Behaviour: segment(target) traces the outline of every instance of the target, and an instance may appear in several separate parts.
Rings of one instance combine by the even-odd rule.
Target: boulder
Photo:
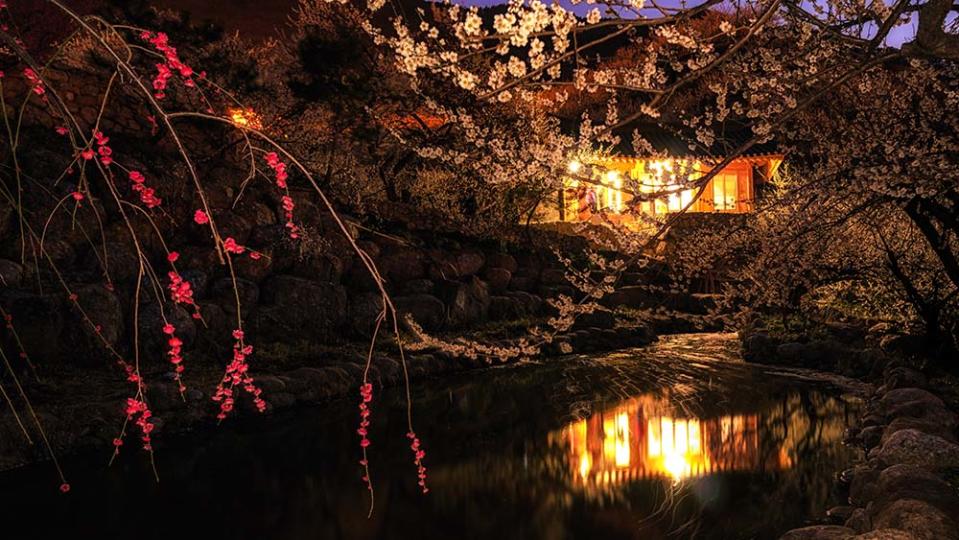
[[[516,298],[505,296],[490,296],[489,316],[490,320],[498,321],[513,320],[521,319],[527,315],[527,311],[522,301]]]
[[[883,351],[891,353],[907,353],[924,350],[929,344],[925,336],[908,334],[907,335],[897,334],[890,334],[882,337],[878,345]]]
[[[336,342],[342,339],[341,330],[345,325],[348,312],[347,294],[343,286],[327,282],[316,282],[290,275],[277,275],[268,279],[264,286],[264,300],[269,305],[268,309],[257,309],[254,326],[258,335],[279,341],[290,339],[291,335],[313,340]]]
[[[780,540],[835,540],[848,538],[856,534],[855,531],[846,527],[834,525],[816,525],[790,530],[781,536]]]
[[[196,269],[212,273],[217,269],[223,267],[220,263],[215,251],[209,246],[196,246],[190,245],[177,249],[180,256],[176,264],[181,273],[188,269]],[[112,253],[111,255],[111,272],[114,265]],[[133,266],[133,272],[135,273],[137,267]]]
[[[879,445],[885,431],[885,427],[876,425],[878,426],[868,426],[862,429],[859,434],[859,438],[862,444],[866,448],[872,448]]]
[[[518,266],[516,259],[511,255],[504,253],[492,253],[487,256],[486,263],[489,268],[500,268],[508,271],[512,274],[517,272]]]
[[[270,248],[263,251],[257,250],[261,255],[257,258],[252,258],[247,253],[240,256],[234,257],[233,265],[237,276],[255,283],[259,283],[269,276],[273,269],[273,259]]]
[[[210,289],[211,300],[221,307],[224,311],[230,314],[236,314],[238,299],[241,311],[248,313],[256,307],[260,296],[260,289],[256,283],[238,277],[235,282],[228,276],[214,281]]]
[[[918,540],[918,538],[911,533],[897,529],[878,529],[861,534],[850,538],[850,540]]]
[[[59,339],[64,329],[63,298],[59,296],[34,294],[29,292],[2,288],[0,292],[0,303],[10,318],[7,323],[13,326],[26,350],[31,357],[47,362],[56,362],[64,360],[65,356],[61,354]],[[1,332],[0,336],[6,338],[7,332]]]
[[[611,310],[600,307],[590,313],[585,313],[578,316],[573,325],[574,330],[586,328],[611,329],[615,327],[616,319],[615,315]]]
[[[287,391],[286,384],[280,377],[269,375],[255,376],[255,382],[258,387],[263,390],[264,393],[273,394]]]
[[[22,265],[6,259],[0,259],[0,287],[16,287],[20,285],[24,274],[24,269]]]
[[[622,306],[638,309],[654,307],[659,304],[660,299],[645,286],[624,286],[617,289],[612,293],[603,298],[603,304],[609,307]]]
[[[778,341],[765,332],[755,332],[747,335],[742,341],[742,352],[744,360],[751,363],[767,364],[775,362]]]
[[[537,279],[529,276],[521,276],[514,274],[511,278],[509,285],[510,290],[514,291],[533,292],[537,285]]]
[[[371,370],[375,370],[381,381],[382,382],[391,384],[399,381],[402,376],[402,367],[399,361],[386,356],[379,356],[372,359]],[[416,357],[410,356],[407,360],[411,365]]]
[[[166,323],[172,324],[175,328],[175,336],[182,341],[182,351],[189,351],[193,346],[196,336],[196,326],[191,314],[178,305],[164,305],[162,311],[158,303],[154,302],[142,307],[137,317],[141,355],[144,352],[158,356],[163,355],[169,350],[168,342],[169,336],[163,332],[163,328]],[[161,366],[164,371],[169,369],[170,363],[154,364]],[[163,356],[165,362],[167,357]]]
[[[181,272],[180,275],[185,281],[189,282],[194,295],[194,299],[197,300],[205,298],[209,291],[209,284],[210,280],[209,275],[205,271],[197,269],[189,269]],[[152,298],[152,294],[147,296]]]
[[[454,265],[457,272],[457,276],[462,278],[472,276],[478,274],[485,264],[485,256],[481,252],[468,250],[459,252],[455,256],[455,261]]]
[[[349,310],[348,314],[350,327],[356,336],[366,339],[371,337],[376,325],[376,321],[383,308],[383,302],[381,293],[371,292],[352,294],[348,299],[349,303]],[[380,332],[385,330],[381,325]]]
[[[348,269],[348,256],[344,254],[340,256],[321,250],[315,250],[311,252],[301,253],[292,266],[290,273],[295,276],[317,281],[323,281],[333,283],[339,283]],[[365,283],[369,285],[374,283],[364,265],[359,264],[357,270],[366,274]]]
[[[101,251],[105,250],[108,255],[108,267],[111,281],[121,283],[134,281],[137,275],[139,266],[139,257],[132,245],[127,242],[107,242]],[[102,269],[102,264],[91,249],[83,259],[83,265],[88,268]],[[45,250],[50,247],[45,245]]]
[[[286,272],[291,270],[300,257],[300,249],[303,243],[296,243],[288,237],[288,233],[283,224],[254,225],[249,236],[248,245],[252,249],[269,254],[272,272]]]
[[[505,291],[509,286],[512,275],[510,271],[504,268],[488,267],[484,272],[484,276],[492,291],[498,293]]]
[[[406,295],[421,294],[431,294],[434,292],[435,284],[429,279],[414,279],[416,280],[411,280],[403,284],[401,288],[402,293]]]
[[[146,395],[151,407],[152,412],[157,413],[186,407],[185,397],[181,396],[178,386],[175,382],[163,381],[155,381],[147,384],[146,391]]]
[[[437,253],[435,251],[431,253],[431,261],[428,267],[428,278],[436,282],[455,280],[459,277],[459,273],[456,267],[455,260],[447,254],[442,252]]]
[[[381,255],[382,251],[380,247],[377,243],[367,240],[357,240],[356,244],[364,253],[375,260],[377,258]]]
[[[885,442],[888,439],[896,432],[905,429],[914,429],[929,434],[938,436],[952,442],[958,442],[955,434],[955,430],[948,420],[941,421],[919,418],[913,418],[905,416],[901,416],[893,419],[884,429],[881,436],[881,442]],[[947,410],[945,414],[949,414]]]
[[[946,407],[942,400],[928,391],[916,388],[901,388],[886,392],[880,400],[878,406],[878,411],[888,418],[906,417],[924,420],[935,423],[939,423],[949,429],[955,428],[959,422],[956,415]]]
[[[875,457],[882,463],[887,465],[900,464],[908,464],[938,468],[943,467],[959,467],[959,445],[935,435],[928,434],[914,429],[903,429],[893,433],[881,446],[870,453],[870,457]]]
[[[796,342],[786,342],[777,346],[776,353],[776,359],[779,363],[796,366],[802,364],[802,356],[804,348],[804,344]]]
[[[422,278],[426,276],[426,263],[424,254],[415,248],[403,247],[404,248],[393,249],[380,257],[379,268],[381,275],[385,276],[388,281],[395,285]]]
[[[432,331],[442,329],[446,323],[446,307],[442,301],[433,295],[425,294],[408,295],[393,298],[394,305],[400,316],[410,315],[416,323],[426,330]],[[487,307],[490,299],[487,295]]]
[[[954,520],[937,508],[923,501],[912,499],[900,499],[890,504],[880,511],[873,520],[873,524],[876,529],[886,528],[904,530],[920,540],[953,540],[959,538],[959,526]]]
[[[849,528],[853,529],[858,532],[863,533],[870,530],[872,528],[868,513],[864,508],[855,508],[852,512],[850,516],[846,521],[844,525]]]
[[[217,304],[210,302],[199,302],[198,305],[204,322],[196,324],[198,335],[206,339],[215,343],[220,343],[231,346],[233,345],[232,331],[236,326],[236,320],[235,315],[229,315]]]
[[[540,275],[540,282],[544,285],[550,286],[567,285],[568,281],[566,278],[566,271],[561,268],[545,268]]]
[[[826,515],[829,520],[838,523],[845,523],[851,516],[855,509],[854,507],[846,505],[832,507],[828,511],[827,509]]]
[[[367,267],[361,260],[357,260],[349,268],[344,275],[344,282],[348,285],[350,289],[365,292],[379,292],[379,286]],[[383,270],[379,266],[378,258],[373,258],[374,263],[378,269]]]
[[[247,216],[253,227],[267,225],[272,225],[277,223],[277,216],[273,209],[261,202],[251,201],[245,198],[239,202],[238,208],[243,215]]]
[[[849,479],[849,501],[855,505],[863,505],[875,498],[876,494],[878,478],[880,473],[875,469],[864,465],[860,465],[843,472],[843,476]]]
[[[889,369],[884,376],[885,385],[889,390],[904,388],[926,388],[928,384],[928,379],[920,372],[914,369],[900,366]]]
[[[877,496],[872,502],[870,509],[872,515],[881,512],[883,508],[899,499],[914,499],[929,503],[948,515],[959,516],[959,496],[949,484],[927,469],[915,465],[898,464],[889,467],[882,471],[877,482]]]
[[[835,360],[835,369],[845,376],[856,378],[862,378],[867,376],[873,372],[877,365],[881,364],[884,360],[884,355],[879,349],[866,348],[864,349],[851,349],[838,356]]]
[[[64,240],[52,239],[46,239],[43,244],[43,251],[61,268],[68,266],[75,261],[77,253],[73,245]],[[135,258],[136,256],[135,251],[125,243],[117,242],[107,243],[108,249],[111,253],[111,258],[118,257],[122,261],[126,262],[130,258],[123,255],[131,254]],[[137,265],[132,266],[132,275],[136,275]],[[117,270],[123,272],[122,267],[118,266]],[[115,270],[111,265],[111,271]]]
[[[224,211],[222,212],[215,212],[214,217],[218,231],[222,239],[226,239],[232,237],[238,244],[247,245],[253,225],[246,217],[235,211]]]
[[[117,345],[123,333],[125,324],[121,302],[114,292],[99,284],[77,286],[73,289],[77,297],[77,303],[89,319],[89,323],[75,306],[70,306],[73,317],[72,327],[78,330],[77,341],[73,342],[74,345],[81,346],[85,352],[105,351],[103,341],[107,342],[111,346]],[[96,326],[91,329],[90,323]]]
[[[880,409],[888,413],[891,410],[903,404],[918,401],[937,407],[944,406],[942,400],[930,392],[919,388],[899,388],[887,392],[881,398],[879,403]]]
[[[533,316],[540,313],[543,307],[544,303],[541,297],[524,291],[510,291],[504,294],[506,296],[519,300],[523,305],[525,312],[524,316]]]
[[[446,280],[437,284],[440,292],[440,297],[448,310],[448,316],[450,324],[456,327],[462,327],[484,321],[488,318],[488,313],[490,302],[489,287],[481,280],[474,276],[466,283]]]

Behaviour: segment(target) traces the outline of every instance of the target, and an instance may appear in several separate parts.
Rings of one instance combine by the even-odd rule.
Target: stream
[[[76,456],[65,461],[73,489],[63,496],[49,462],[0,475],[4,538],[267,539],[381,538],[456,539],[774,538],[786,530],[820,519],[827,508],[842,502],[835,490],[835,474],[857,460],[859,451],[842,445],[843,430],[857,418],[861,405],[856,382],[808,371],[746,364],[739,358],[737,338],[729,333],[668,336],[646,348],[520,363],[415,383],[412,389],[414,425],[426,451],[429,494],[420,493],[407,437],[405,395],[399,388],[374,396],[369,449],[374,497],[373,515],[368,518],[370,499],[361,477],[357,398],[209,429],[168,440],[155,454],[161,482],[155,482],[146,454],[128,450],[108,469],[105,456]]]

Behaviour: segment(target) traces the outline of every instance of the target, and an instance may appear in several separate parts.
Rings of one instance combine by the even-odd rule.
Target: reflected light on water
[[[764,458],[760,446],[760,416],[756,414],[729,414],[703,418],[681,417],[669,413],[668,399],[643,395],[569,425],[552,435],[553,442],[567,446],[569,462],[580,482],[586,485],[619,483],[644,478],[665,478],[675,483],[719,471],[781,469],[793,466],[789,450],[785,445],[772,454],[774,458]]]

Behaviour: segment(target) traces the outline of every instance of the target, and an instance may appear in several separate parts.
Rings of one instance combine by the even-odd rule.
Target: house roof
[[[712,145],[706,146],[698,141],[688,128],[656,124],[641,124],[634,127],[638,132],[652,147],[655,153],[677,158],[714,159],[725,157],[750,140],[754,134],[747,129],[723,132]],[[775,140],[753,145],[747,152],[742,154],[743,157],[773,157],[781,154]],[[635,150],[632,146],[632,137],[621,137],[622,142],[616,150],[625,155],[635,154]]]

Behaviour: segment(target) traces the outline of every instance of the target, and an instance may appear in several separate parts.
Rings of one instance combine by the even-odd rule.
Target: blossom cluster
[[[163,202],[160,198],[156,196],[154,189],[146,186],[145,183],[145,178],[143,174],[137,171],[130,171],[128,176],[132,184],[132,189],[140,195],[141,202],[150,209],[158,206]]]
[[[167,353],[169,360],[174,367],[174,378],[178,385],[178,388],[181,393],[185,391],[186,387],[182,382],[181,375],[184,370],[182,352],[182,348],[183,342],[175,334],[175,326],[167,322],[163,327],[163,333],[169,336],[168,341],[169,349]]]
[[[175,303],[188,305],[194,308],[193,318],[200,319],[199,309],[194,300],[192,287],[189,281],[183,279],[181,275],[174,270],[169,272],[168,276],[170,280],[169,288],[171,300]],[[172,256],[177,252],[174,252],[170,254]]]
[[[236,341],[233,350],[233,359],[227,367],[225,373],[218,386],[212,399],[220,404],[220,410],[216,417],[223,421],[234,408],[235,402],[235,388],[240,387],[253,397],[254,404],[259,412],[264,412],[266,408],[266,403],[261,397],[262,390],[255,385],[253,379],[248,373],[249,369],[247,358],[253,352],[253,346],[243,344],[244,332],[240,329],[235,329],[232,335]]]
[[[290,196],[284,195],[282,198],[282,205],[284,212],[284,216],[286,220],[285,227],[289,229],[290,238],[297,239],[300,234],[300,228],[293,220],[293,212],[295,205],[292,198]]]
[[[238,243],[233,237],[228,237],[223,240],[223,248],[226,252],[239,255],[244,253],[248,253],[249,257],[254,260],[259,260],[263,254]]]
[[[420,441],[415,432],[411,430],[411,431],[407,433],[407,438],[410,439],[411,443],[410,447],[414,456],[414,463],[417,467],[418,484],[425,495],[429,490],[426,484],[426,477],[427,479],[426,469],[422,461],[425,456],[425,450],[422,449]]]
[[[288,174],[286,171],[286,165],[278,156],[276,152],[268,152],[265,156],[268,166],[275,171],[276,185],[282,189],[287,189],[287,182]]]
[[[369,490],[373,490],[368,470],[368,461],[366,455],[366,450],[371,443],[368,437],[368,430],[370,423],[369,419],[371,412],[369,404],[372,400],[372,395],[373,389],[372,384],[366,382],[360,386],[361,403],[359,404],[360,416],[360,424],[357,432],[360,437],[360,446],[363,452],[363,457],[359,462],[366,470],[362,479],[366,483]]]
[[[126,413],[128,421],[133,421],[140,429],[143,448],[148,451],[152,451],[151,434],[155,426],[149,421],[153,414],[144,400],[136,398],[128,398],[126,405]]]
[[[270,152],[265,155],[265,159],[269,167],[274,170],[276,186],[282,189],[287,189],[287,185],[288,174],[286,170],[286,164],[281,160],[276,152]],[[288,195],[283,195],[281,201],[286,221],[285,226],[289,231],[290,238],[295,239],[299,238],[300,234],[300,228],[295,223],[293,213],[295,206],[293,199]]]
[[[109,166],[112,162],[112,149],[108,145],[110,139],[101,132],[102,131],[96,130],[93,134],[97,148],[97,154],[99,154],[101,163],[105,166]]]
[[[28,67],[23,70],[23,74],[31,86],[32,91],[39,96],[44,96],[46,91],[42,80],[38,74],[33,69]]]
[[[140,34],[141,39],[150,43],[164,56],[164,62],[156,64],[157,72],[153,80],[154,96],[158,99],[164,99],[169,80],[176,72],[182,77],[185,86],[190,87],[196,86],[192,78],[194,73],[191,67],[185,64],[179,59],[176,49],[169,44],[168,36],[163,32],[152,33],[145,31]]]

